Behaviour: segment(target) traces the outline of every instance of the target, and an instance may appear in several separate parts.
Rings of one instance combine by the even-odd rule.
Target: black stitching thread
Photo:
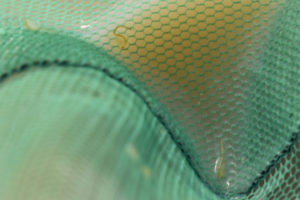
[[[218,196],[221,197],[228,197],[228,195],[221,193],[217,191],[207,182],[203,180],[203,179],[197,171],[195,166],[190,155],[186,151],[181,141],[177,140],[175,135],[167,124],[163,116],[158,113],[138,90],[126,82],[122,77],[118,77],[105,68],[97,67],[93,66],[89,64],[78,64],[70,63],[65,60],[59,61],[61,60],[48,61],[47,59],[42,61],[35,61],[31,64],[24,64],[19,67],[14,69],[7,73],[3,73],[0,77],[0,82],[4,81],[4,80],[15,73],[19,73],[24,71],[29,68],[34,66],[47,67],[54,64],[67,67],[81,67],[95,70],[96,71],[101,71],[114,80],[118,81],[118,82],[126,87],[137,95],[143,101],[150,111],[157,119],[166,129],[171,138],[175,143],[183,154],[187,162],[193,170],[198,179]],[[300,130],[300,125],[298,128],[298,132],[292,134],[292,136],[290,140],[290,144],[285,147],[279,155],[275,155],[273,159],[267,167],[260,173],[261,175],[254,180],[252,184],[246,192],[242,192],[237,194],[238,196],[243,195],[247,195],[258,187],[260,181],[265,178],[272,168],[286,155],[291,152],[292,147],[295,145],[299,138]],[[237,195],[233,195],[229,197],[233,197]]]
[[[219,192],[214,190],[212,186],[207,182],[203,180],[201,176],[198,174],[195,166],[192,161],[191,157],[184,149],[184,145],[178,140],[169,127],[165,121],[163,116],[162,116],[155,111],[151,105],[146,99],[139,91],[129,84],[122,78],[117,76],[112,73],[107,69],[106,68],[96,67],[86,63],[87,64],[79,64],[69,63],[69,62],[65,60],[61,61],[59,60],[55,60],[52,62],[45,60],[43,61],[35,61],[31,64],[26,64],[22,65],[18,68],[13,69],[8,73],[4,73],[0,78],[0,82],[5,80],[7,78],[15,73],[20,73],[30,68],[35,66],[40,67],[47,67],[54,64],[64,67],[80,67],[102,72],[109,77],[123,85],[136,94],[145,104],[154,117],[158,118],[157,119],[166,129],[171,138],[182,153],[187,162],[190,166],[199,180],[218,196],[224,196],[223,194]]]
[[[300,126],[298,132],[296,132],[292,133],[292,137],[290,139],[290,145],[288,145],[282,150],[280,154],[276,155],[275,156],[268,166],[260,173],[261,175],[254,180],[251,186],[246,193],[247,194],[249,194],[257,189],[261,180],[265,179],[265,178],[269,173],[281,160],[284,157],[290,153],[291,153],[293,146],[295,145],[299,138],[300,130]]]

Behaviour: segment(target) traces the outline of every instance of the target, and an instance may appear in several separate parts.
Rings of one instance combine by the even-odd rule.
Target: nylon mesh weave
[[[95,0],[0,0],[0,102],[0,122],[2,126],[0,156],[1,165],[0,170],[0,198],[8,199],[188,199],[300,199],[299,135],[300,127],[300,2],[296,0],[166,0],[137,1],[133,0],[115,1]]]

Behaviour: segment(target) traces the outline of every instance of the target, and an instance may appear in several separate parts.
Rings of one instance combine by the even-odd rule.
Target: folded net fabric
[[[0,0],[0,72],[1,78],[0,93],[1,137],[0,160],[0,199],[175,199],[299,199],[300,191],[299,141],[300,109],[300,2],[296,0],[194,0],[109,1],[75,0]]]

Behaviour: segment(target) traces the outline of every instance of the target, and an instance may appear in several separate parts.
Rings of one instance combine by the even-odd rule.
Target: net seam
[[[293,132],[289,142],[290,144],[285,146],[285,148],[278,154],[274,156],[270,163],[260,174],[260,176],[256,178],[253,182],[251,186],[246,193],[248,195],[253,191],[254,191],[258,188],[259,184],[260,181],[265,179],[266,177],[274,167],[276,167],[277,164],[280,163],[281,159],[286,156],[290,153],[292,152],[292,148],[295,146],[299,139],[300,131],[300,125],[298,128],[298,132]]]
[[[232,198],[237,197],[243,195],[248,195],[254,190],[258,188],[259,182],[267,176],[273,167],[275,167],[283,157],[290,153],[292,149],[298,141],[300,133],[300,125],[298,128],[298,132],[294,132],[291,137],[290,142],[280,153],[274,156],[270,163],[260,174],[257,178],[256,177],[247,191],[238,193],[233,195],[228,195],[219,192],[213,189],[211,185],[205,181],[203,179],[199,174],[196,169],[189,154],[186,151],[183,144],[178,140],[177,140],[175,135],[165,120],[164,117],[157,112],[140,92],[134,87],[125,81],[124,78],[116,76],[107,69],[100,66],[98,67],[89,64],[71,63],[65,60],[61,61],[57,60],[51,61],[45,60],[43,61],[36,61],[30,64],[24,64],[19,67],[13,69],[8,72],[3,73],[0,77],[0,82],[2,82],[13,74],[22,72],[32,67],[47,67],[51,65],[58,65],[62,67],[70,67],[92,69],[96,71],[100,71],[112,79],[118,82],[123,85],[138,96],[145,104],[151,113],[166,129],[171,138],[175,143],[178,147],[187,162],[197,177],[206,187],[213,192],[218,196],[222,198],[226,198],[227,197]]]
[[[171,139],[179,149],[183,155],[184,158],[187,162],[198,179],[211,191],[220,197],[226,197],[222,194],[213,189],[211,185],[207,182],[203,180],[203,179],[199,174],[196,169],[189,154],[188,154],[184,148],[184,146],[181,141],[177,140],[175,135],[165,120],[164,117],[157,112],[146,99],[136,88],[129,84],[121,77],[119,77],[112,73],[107,69],[100,66],[97,67],[90,64],[71,63],[65,60],[59,61],[61,60],[48,61],[50,60],[44,60],[42,61],[36,61],[27,64],[23,64],[19,67],[11,69],[11,70],[0,75],[0,83],[14,74],[24,72],[30,68],[37,67],[43,68],[44,67],[48,67],[51,65],[57,65],[61,67],[65,67],[84,68],[97,71],[103,73],[115,81],[116,81],[127,88],[141,99],[146,106],[154,117],[165,127]]]

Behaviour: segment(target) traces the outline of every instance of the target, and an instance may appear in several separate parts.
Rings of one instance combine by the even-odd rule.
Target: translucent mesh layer
[[[132,86],[168,131],[174,143],[180,151],[195,177],[207,191],[211,191],[221,198],[243,198],[250,195],[254,199],[259,199],[265,194],[259,193],[266,187],[275,200],[278,191],[271,182],[266,181],[255,190],[259,181],[267,178],[266,169],[271,169],[275,158],[282,156],[284,148],[295,145],[290,142],[300,123],[299,63],[300,31],[299,1],[295,0],[286,1],[282,0],[200,0],[136,1],[132,0],[122,1],[98,1],[86,0],[70,1],[0,0],[0,42],[2,47],[0,56],[1,72],[6,73],[18,66],[39,61],[67,60],[72,63],[100,66],[121,79],[123,84]],[[280,182],[279,177],[273,180]],[[174,164],[169,168],[177,168]],[[293,198],[298,196],[295,191]]]
[[[299,199],[300,195],[300,182],[299,184],[300,176],[300,144],[299,139],[295,146],[290,149],[288,154],[280,159],[277,164],[270,168],[268,172],[264,178],[260,180],[260,181],[256,188],[251,191],[246,199],[259,199],[282,200],[289,199],[294,200]]]
[[[215,194],[208,190],[199,182],[180,151],[167,133],[167,131],[155,117],[140,98],[129,89],[99,70],[88,67],[82,67],[74,65],[48,63],[28,66],[26,70],[19,71],[1,82],[0,93],[1,126],[3,130],[0,135],[2,147],[0,151],[0,199],[10,200],[57,199],[63,200],[99,199],[119,199],[123,200],[140,199],[190,199],[209,198],[218,199]],[[144,119],[137,122],[138,117]]]

